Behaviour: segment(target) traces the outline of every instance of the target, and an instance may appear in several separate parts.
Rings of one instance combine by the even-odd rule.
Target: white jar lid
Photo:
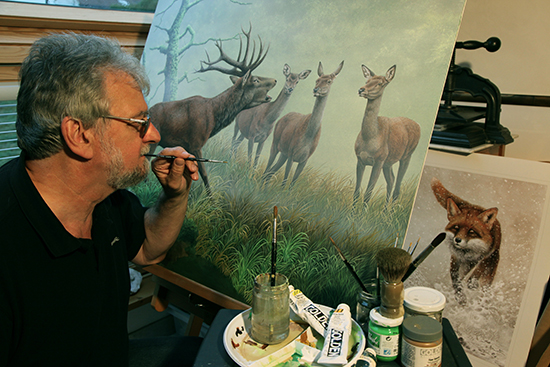
[[[379,307],[375,308],[371,309],[369,316],[370,316],[370,320],[376,324],[385,327],[397,327],[401,325],[404,319],[403,315],[399,317],[394,319],[383,316],[379,311]]]
[[[434,289],[425,287],[411,287],[404,290],[404,306],[414,311],[423,312],[436,312],[441,311],[444,309],[446,302],[445,296],[440,292]]]

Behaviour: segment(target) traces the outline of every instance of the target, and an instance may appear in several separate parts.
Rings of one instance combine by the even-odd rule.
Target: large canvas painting
[[[405,283],[405,287],[425,286],[437,289],[446,296],[447,304],[443,314],[451,323],[474,366],[522,366],[526,361],[546,282],[549,278],[550,270],[547,264],[550,247],[549,232],[550,168],[548,164],[480,154],[462,156],[430,151],[426,161],[406,240],[407,245],[421,238],[417,256],[438,233],[445,232],[448,238],[434,250]],[[461,274],[459,263],[467,258],[477,266],[466,274]],[[454,195],[444,208],[436,197],[444,196],[441,186]],[[462,200],[481,208],[475,215],[465,206],[456,211]],[[459,286],[452,280],[453,276],[458,276]],[[492,259],[486,262],[480,258]]]
[[[464,6],[462,0],[392,1],[333,1],[323,0],[271,1],[199,0],[187,1],[159,0],[142,59],[152,83],[148,100],[152,122],[163,135],[159,147],[180,145],[197,156],[229,162],[200,164],[201,180],[193,186],[187,218],[178,241],[165,262],[165,266],[246,302],[250,302],[254,275],[269,271],[274,207],[278,207],[278,244],[277,271],[288,275],[291,283],[317,302],[335,307],[339,302],[354,304],[359,288],[328,238],[334,240],[362,279],[375,274],[374,254],[378,249],[404,239]],[[155,188],[153,180],[135,189],[145,202]]]

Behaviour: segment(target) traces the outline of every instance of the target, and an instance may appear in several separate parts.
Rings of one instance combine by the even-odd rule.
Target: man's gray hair
[[[43,159],[59,152],[63,147],[63,139],[61,133],[61,122],[63,118],[69,116],[82,121],[86,129],[91,128],[101,116],[109,114],[109,106],[105,96],[103,81],[105,73],[121,71],[131,76],[145,95],[149,92],[149,83],[146,73],[136,58],[122,50],[118,42],[97,36],[73,33],[61,33],[47,36],[36,41],[31,47],[29,55],[23,62],[20,72],[20,87],[17,98],[17,117],[16,126],[19,146],[26,154],[28,159]]]

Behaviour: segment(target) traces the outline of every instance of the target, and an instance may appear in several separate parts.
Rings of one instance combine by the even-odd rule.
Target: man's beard
[[[149,161],[144,159],[143,165],[135,167],[132,171],[125,170],[122,154],[119,148],[116,147],[111,138],[105,134],[101,140],[101,148],[106,157],[110,160],[108,166],[108,171],[107,184],[115,190],[126,188],[137,185],[147,177],[149,170]],[[142,154],[148,153],[150,147],[146,146],[142,149]]]

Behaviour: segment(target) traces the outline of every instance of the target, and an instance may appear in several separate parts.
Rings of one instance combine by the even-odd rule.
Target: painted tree
[[[185,52],[193,47],[204,45],[211,41],[217,41],[222,40],[217,38],[208,38],[201,41],[197,41],[195,31],[190,24],[184,27],[183,20],[189,11],[195,6],[205,0],[172,0],[166,8],[156,13],[156,17],[163,17],[169,11],[179,6],[176,16],[171,26],[167,28],[161,25],[156,25],[157,28],[163,31],[167,34],[167,39],[165,43],[149,49],[158,51],[166,57],[165,67],[158,73],[164,75],[164,92],[163,101],[171,101],[176,99],[179,84],[186,80],[190,82],[187,71],[181,76],[178,75],[178,69],[179,61]],[[241,5],[247,5],[233,0],[229,0],[230,2]],[[239,37],[238,34],[233,37],[226,39],[235,39]]]

